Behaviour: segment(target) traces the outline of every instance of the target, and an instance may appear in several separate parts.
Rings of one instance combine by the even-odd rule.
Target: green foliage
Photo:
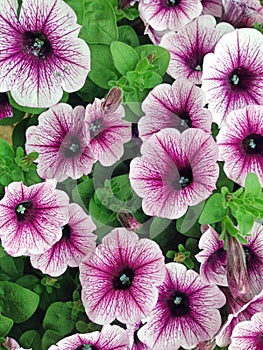
[[[25,321],[31,317],[35,311],[39,303],[39,296],[35,293],[14,283],[6,281],[0,281],[0,313],[7,317],[11,319],[16,323],[20,323]]]
[[[39,334],[36,330],[29,330],[25,332],[24,332],[20,338],[19,339],[19,344],[24,347],[22,348],[28,349],[32,348],[33,349],[41,349],[41,338]]]
[[[47,310],[43,321],[43,326],[44,330],[51,330],[57,332],[62,337],[63,337],[70,333],[74,328],[74,323],[71,317],[72,308],[73,304],[72,302],[65,302],[67,303],[60,302],[56,302],[52,304],[51,304]]]
[[[122,42],[116,41],[112,42],[110,48],[113,59],[114,64],[118,71],[123,75],[124,75],[129,72],[134,70],[138,62],[139,58],[139,57],[136,51],[130,46]]]
[[[130,46],[134,48],[140,45],[139,40],[137,35],[133,28],[127,25],[124,25],[119,27],[119,39],[118,37],[119,42],[121,42],[125,43]]]
[[[14,323],[12,319],[4,316],[0,314],[0,338],[3,337],[7,336],[7,335],[11,329]]]

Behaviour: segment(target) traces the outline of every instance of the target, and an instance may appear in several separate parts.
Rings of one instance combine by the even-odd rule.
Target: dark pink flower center
[[[61,150],[65,157],[68,158],[72,158],[78,155],[82,152],[80,141],[78,137],[74,135],[67,134],[63,141],[61,145]]]
[[[255,345],[257,346],[256,349],[263,349],[263,333],[259,333],[257,336],[256,340],[256,344]]]
[[[172,316],[176,317],[180,317],[188,315],[190,313],[189,300],[188,296],[185,294],[178,291],[175,291],[167,301],[167,306],[168,306]]]
[[[89,127],[90,132],[90,136],[92,140],[93,139],[97,137],[100,133],[102,130],[102,121],[101,119],[97,119],[95,120],[91,123]]]
[[[228,77],[228,82],[229,82],[232,89],[237,89],[246,90],[250,88],[251,82],[252,82],[254,78],[254,74],[246,68],[240,67],[235,69],[234,69]]]
[[[25,201],[18,204],[15,209],[16,216],[18,221],[20,222],[24,221],[28,221],[32,215],[32,209],[33,205],[31,201]]]
[[[185,110],[183,111],[179,111],[181,112],[176,113],[177,115],[181,120],[181,124],[180,126],[182,127],[182,131],[192,126],[191,119],[189,113]],[[179,129],[181,129],[180,127]]]
[[[9,105],[9,102],[7,93],[0,93],[0,109],[4,109],[6,105]]]
[[[167,7],[175,7],[179,5],[180,1],[181,0],[165,0],[164,3]]]
[[[263,155],[263,136],[259,134],[249,134],[242,142],[242,147],[246,154],[257,155]]]
[[[67,239],[65,240],[70,240],[71,234],[71,229],[69,225],[67,223],[66,225],[62,227],[62,238]]]
[[[128,267],[122,269],[118,276],[115,276],[113,280],[113,286],[115,290],[120,290],[129,289],[129,288],[132,284],[134,276],[134,271]]]
[[[52,52],[52,48],[50,43],[48,39],[43,33],[39,32],[32,32],[28,31],[23,34],[22,43],[22,47],[23,51],[26,51],[31,54],[41,59],[45,58]]]
[[[79,346],[74,350],[100,350],[100,349],[93,345],[89,344],[83,344]]]
[[[179,177],[177,176],[173,181],[172,179],[171,184],[174,190],[179,190],[188,186],[193,182],[193,175],[192,170],[190,165],[186,165],[188,166],[181,167],[177,166]]]

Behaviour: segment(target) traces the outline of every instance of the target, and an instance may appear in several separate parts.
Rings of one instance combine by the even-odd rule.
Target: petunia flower
[[[116,325],[105,325],[100,332],[96,331],[91,333],[81,334],[74,334],[67,337],[59,341],[56,345],[52,345],[48,350],[129,350],[128,341],[128,336],[126,331],[122,328]]]
[[[40,176],[45,179],[54,178],[58,181],[62,181],[69,177],[73,179],[80,178],[83,174],[88,175],[92,168],[94,161],[93,156],[89,147],[89,133],[85,131],[84,117],[85,113],[85,108],[79,105],[73,109],[70,105],[64,103],[60,103],[43,112],[39,117],[39,125],[29,127],[26,132],[26,149],[28,153],[35,151],[39,153],[39,157],[36,161],[38,164],[37,171]]]
[[[165,270],[164,258],[159,247],[155,242],[148,239],[143,239],[139,240],[136,234],[123,228],[113,229],[107,236],[102,239],[102,244],[97,247],[94,253],[87,256],[80,265],[80,280],[82,287],[82,301],[89,319],[93,322],[100,324],[104,324],[111,323],[116,317],[119,322],[133,324],[150,314],[157,300],[158,296],[157,286],[163,282]]]
[[[59,240],[62,234],[61,228],[65,223],[67,219],[65,212],[69,202],[68,196],[62,191],[55,190],[56,182],[52,180],[42,183],[33,185],[29,187],[25,186],[22,182],[14,182],[6,187],[4,196],[0,202],[0,236],[3,248],[12,256],[17,256],[35,254],[41,254],[49,249],[53,244]]]
[[[85,126],[90,134],[90,145],[93,155],[96,160],[99,160],[102,165],[107,166],[112,165],[120,159],[124,152],[124,144],[130,140],[132,136],[131,127],[131,123],[127,122],[122,119],[125,115],[125,111],[121,104],[122,96],[122,91],[118,88],[113,88],[110,92],[106,99],[95,99],[94,103],[86,105],[85,120]]]
[[[8,117],[12,117],[13,115],[13,111],[11,105],[10,105],[7,93],[0,93],[0,120]]]
[[[210,134],[211,131],[212,117],[208,109],[202,107],[206,104],[205,95],[201,89],[185,79],[177,79],[172,85],[166,84],[161,84],[155,87],[148,95],[142,103],[142,109],[145,115],[139,121],[138,126],[140,138],[144,140],[153,134],[165,128],[175,128],[182,132],[190,127],[202,129]]]
[[[227,261],[226,254],[226,250],[224,250],[224,241],[219,239],[219,234],[209,225],[205,226],[201,226],[203,233],[199,241],[199,248],[203,250],[194,257],[201,263],[200,270],[200,274],[206,283],[211,284],[216,284],[222,286],[228,286],[226,275],[226,265]]]
[[[207,15],[212,15],[216,17],[221,17],[222,11],[222,0],[201,0],[201,1],[203,8],[202,14]]]
[[[258,31],[251,28],[242,28],[226,34],[220,39],[215,48],[215,52],[207,54],[204,58],[203,68],[202,87],[206,95],[210,110],[213,116],[213,121],[220,126],[225,120],[226,115],[233,110],[244,107],[250,104],[263,104],[263,35]]]
[[[139,2],[139,10],[140,14],[145,21],[152,27],[156,30],[161,31],[168,29],[175,31],[179,30],[193,19],[200,15],[202,11],[202,5],[200,1],[201,0],[143,0]]]
[[[252,316],[258,312],[261,312],[263,308],[263,289],[259,294],[255,296],[252,300],[240,307],[239,310],[234,313],[230,313],[228,316],[227,320],[222,327],[220,331],[217,335],[216,338],[216,344],[221,347],[225,347],[229,345],[231,341],[231,337],[233,330],[238,323],[243,321],[250,320]]]
[[[263,349],[263,312],[258,312],[252,316],[251,320],[247,321],[239,322],[233,330],[231,337],[231,343],[229,346],[229,350],[244,350],[253,349],[258,350]]]
[[[132,325],[127,324],[126,326],[127,328],[127,333],[129,338],[130,344],[129,342],[130,348],[130,350],[151,350],[151,348],[147,345],[141,342],[137,335],[138,331],[143,325],[143,323],[139,321],[139,322],[136,323]]]
[[[77,267],[86,255],[87,254],[95,249],[96,245],[96,236],[92,233],[96,228],[90,216],[87,215],[80,206],[74,203],[71,203],[68,208],[69,214],[68,222],[62,226],[62,238],[52,246],[49,250],[42,254],[38,255],[31,255],[30,260],[33,267],[41,270],[45,274],[55,277],[62,275],[66,270],[68,266],[73,267]]]
[[[234,30],[232,26],[227,23],[221,23],[217,25],[214,17],[209,15],[202,15],[197,18],[187,25],[177,33],[173,32],[166,33],[162,38],[160,45],[165,48],[170,52],[170,63],[167,71],[169,75],[176,79],[179,78],[183,78],[187,79],[195,84],[201,84],[201,80],[203,72],[203,62],[205,54],[213,52],[216,45],[220,38],[225,34]]]
[[[17,103],[31,107],[48,107],[55,104],[62,98],[63,91],[72,92],[79,90],[84,84],[90,68],[90,51],[84,40],[77,38],[80,28],[78,24],[76,14],[63,0],[23,0],[18,19],[18,0],[0,1],[0,34],[1,38],[0,47],[0,92],[11,91],[12,96]]]
[[[217,146],[212,137],[207,133],[202,130],[190,128],[186,130],[181,134],[177,129],[166,128],[153,135],[142,144],[141,151],[142,157],[137,157],[131,161],[129,178],[133,189],[142,199],[142,209],[148,215],[157,216],[172,219],[179,218],[185,214],[189,205],[194,206],[210,196],[215,187],[219,171],[216,162],[218,155]]]
[[[232,111],[227,116],[225,120],[226,125],[222,126],[217,137],[217,143],[219,147],[219,160],[224,160],[224,170],[227,176],[232,180],[242,186],[244,186],[247,174],[251,172],[257,174],[257,175],[263,187],[263,117],[263,106],[249,105],[244,108]]]
[[[236,28],[249,27],[253,27],[255,22],[262,23],[263,21],[263,16],[261,12],[262,7],[259,0],[222,0],[223,9],[221,19],[221,21],[228,22]]]
[[[15,339],[8,337],[7,337],[5,342],[4,344],[5,348],[3,349],[12,350],[32,350],[31,348],[29,349],[25,349],[21,347],[20,346]]]
[[[161,349],[176,350],[181,346],[187,349],[193,348],[202,341],[210,340],[219,330],[221,323],[221,317],[218,308],[221,308],[225,303],[225,296],[216,285],[206,285],[197,273],[191,269],[187,271],[184,265],[176,263],[168,263],[166,266],[166,275],[164,283],[158,287],[159,291],[158,301],[150,316],[146,318],[147,323],[138,331],[138,336],[140,340],[144,342],[153,350]]]

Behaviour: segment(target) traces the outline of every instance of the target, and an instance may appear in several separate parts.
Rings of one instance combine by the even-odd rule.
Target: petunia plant
[[[0,0],[0,350],[256,350],[263,349],[263,198],[262,194],[263,174],[263,59],[263,4],[258,0]]]

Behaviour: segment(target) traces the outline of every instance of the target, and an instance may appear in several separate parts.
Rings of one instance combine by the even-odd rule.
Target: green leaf
[[[130,46],[134,48],[138,46],[139,46],[140,43],[137,35],[135,31],[131,26],[127,25],[124,25],[119,27],[119,36],[118,40],[121,42],[123,42]]]
[[[23,119],[25,113],[15,108],[13,108],[13,115],[14,116],[5,118],[1,120],[0,119],[0,124],[1,126],[5,126],[12,125]]]
[[[198,223],[198,219],[202,210],[204,207],[205,202],[201,202],[195,206],[189,207],[185,215],[180,218],[176,220],[176,229],[181,233],[186,236],[194,237],[198,239],[201,235],[200,227]]]
[[[30,186],[34,184],[43,182],[43,179],[39,177],[39,175],[37,173],[36,168],[31,170],[27,172],[22,173],[24,174],[24,178],[23,182],[26,186]]]
[[[261,191],[261,185],[258,178],[256,174],[252,173],[248,173],[248,174],[245,181],[245,197],[257,197],[260,195]]]
[[[72,195],[73,201],[81,206],[84,210],[88,208],[90,199],[93,197],[94,193],[95,189],[94,191],[93,179],[90,179],[83,181],[75,187],[74,187],[72,191]]]
[[[13,325],[13,320],[0,314],[0,337],[6,337],[11,329]]]
[[[171,222],[171,220],[169,219],[158,217],[154,217],[151,224],[150,229],[150,238],[153,239],[155,238],[167,228]]]
[[[4,281],[0,281],[0,312],[4,315],[12,319],[16,323],[20,323],[25,321],[31,317],[34,313],[38,306],[39,302],[39,296],[35,293],[16,284],[11,282]]]
[[[157,85],[162,83],[162,78],[158,73],[154,72],[148,72],[150,71],[146,72],[142,75],[142,76],[145,82],[145,87],[146,89],[150,89],[156,86]]]
[[[130,46],[122,42],[116,41],[115,41],[111,43],[110,50],[113,58],[114,64],[118,71],[123,75],[124,75],[128,72],[134,70],[139,60],[139,57],[136,51]]]
[[[52,330],[46,330],[42,338],[42,350],[46,350],[50,348],[50,347],[58,342],[62,338],[60,333]]]
[[[254,216],[241,207],[239,207],[239,209],[235,212],[235,216],[237,220],[240,233],[243,235],[245,235],[252,229],[254,222]]]
[[[0,158],[4,158],[9,157],[12,159],[14,158],[15,154],[13,149],[9,144],[9,143],[2,139],[0,139]]]
[[[164,75],[168,67],[170,59],[170,53],[165,49],[159,46],[151,45],[152,44],[149,44],[145,45],[139,46],[135,49],[138,54],[140,58],[144,58],[150,55],[154,57],[153,61],[152,62],[153,64],[158,66],[158,68],[154,71],[157,73],[162,76]]]
[[[89,213],[94,219],[103,224],[109,224],[109,223],[114,221],[117,217],[117,213],[114,213],[101,204],[96,203],[94,199],[92,198],[89,203]]]
[[[116,23],[116,17],[112,5],[106,0],[66,0],[67,3],[72,7],[75,12],[77,16],[78,22],[82,27],[80,31],[79,37],[83,39],[90,44],[109,44],[113,41],[118,39],[118,29]]]
[[[112,80],[117,81],[119,74],[115,68],[111,53],[109,47],[105,45],[90,45],[91,57],[91,70],[89,74],[89,78],[97,85],[102,88],[109,90],[110,86],[108,85],[108,81]]]
[[[225,218],[228,212],[228,210],[225,206],[225,200],[224,196],[220,193],[216,193],[209,197],[201,214],[199,219],[199,223],[202,224],[209,224],[218,222]]]
[[[111,189],[114,195],[121,201],[126,202],[130,200],[133,194],[131,187],[129,178],[129,174],[125,174],[112,178],[111,181]]]
[[[71,332],[74,328],[74,323],[72,319],[71,318],[72,306],[72,302],[55,302],[50,305],[47,310],[43,321],[43,326],[44,330],[50,329],[58,333],[62,337],[66,335]]]
[[[231,193],[232,189],[233,191],[234,186],[234,182],[229,179],[226,175],[223,169],[223,162],[218,162],[220,171],[219,174],[219,178],[218,178],[216,186],[218,191],[221,192],[221,188],[223,187],[227,187]]]
[[[23,333],[21,337],[19,338],[19,342],[20,346],[23,346],[23,348],[28,349],[30,348],[35,349],[41,349],[41,338],[39,334],[36,330],[27,330],[27,331]]]
[[[0,258],[0,269],[8,275],[14,280],[18,278],[23,275],[24,265],[23,259],[21,258],[13,258],[7,254],[6,255],[6,252],[4,256]]]
[[[11,95],[12,94],[8,93],[9,97],[9,99],[11,106],[19,110],[30,114],[34,114],[36,115],[40,114],[46,110],[48,108],[34,108],[30,107],[22,106],[15,102],[15,101]]]

